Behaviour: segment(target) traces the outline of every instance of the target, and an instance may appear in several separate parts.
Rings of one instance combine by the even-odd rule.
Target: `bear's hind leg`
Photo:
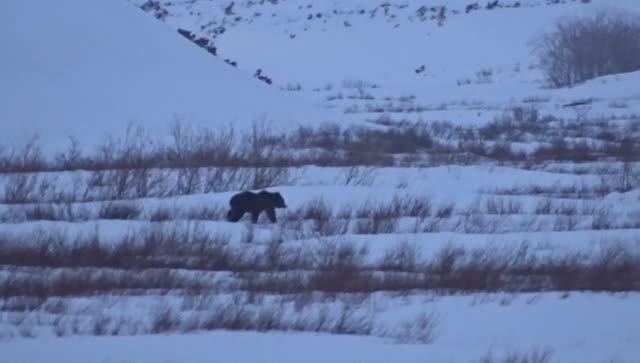
[[[258,222],[259,216],[261,212],[262,211],[253,211],[255,212],[251,212],[252,222],[254,224]]]

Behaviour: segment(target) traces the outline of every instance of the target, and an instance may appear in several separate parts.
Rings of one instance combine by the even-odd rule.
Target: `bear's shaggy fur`
[[[232,196],[229,203],[231,208],[227,214],[227,221],[236,222],[242,218],[246,212],[251,213],[252,223],[257,223],[259,215],[265,210],[271,223],[277,223],[275,208],[286,208],[286,204],[281,194],[277,192],[273,193],[264,190],[256,194],[249,191],[239,193]]]

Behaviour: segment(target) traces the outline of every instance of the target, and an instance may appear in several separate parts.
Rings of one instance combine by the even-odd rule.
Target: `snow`
[[[336,121],[334,114],[296,95],[285,94],[230,66],[196,46],[171,29],[124,1],[98,0],[66,0],[61,2],[6,0],[0,6],[0,43],[3,49],[0,65],[0,116],[3,132],[0,140],[4,144],[21,143],[38,133],[45,152],[60,151],[68,146],[68,137],[74,135],[83,146],[92,147],[110,135],[122,136],[129,123],[142,126],[156,139],[168,136],[170,123],[179,120],[214,128],[232,125],[238,129],[246,129],[254,122],[267,121],[275,131],[292,129],[301,124],[312,124],[324,121]]]
[[[574,117],[575,110],[561,108],[564,104],[587,98],[593,101],[587,110],[591,117],[626,119],[636,117],[640,98],[637,72],[605,77],[568,89],[552,90],[547,87],[534,55],[532,44],[538,36],[551,29],[553,23],[571,16],[587,15],[600,10],[611,10],[640,14],[639,2],[629,1],[595,0],[588,2],[519,1],[520,7],[513,6],[517,1],[499,1],[504,7],[487,10],[484,2],[478,2],[480,9],[466,13],[466,7],[473,1],[443,0],[426,3],[419,1],[389,1],[386,7],[378,3],[351,1],[289,1],[276,3],[234,2],[233,14],[225,16],[224,5],[210,6],[208,0],[163,5],[169,13],[164,21],[171,26],[189,29],[214,40],[221,57],[236,60],[240,68],[251,72],[261,67],[281,87],[299,85],[301,93],[325,103],[329,107],[345,111],[349,120],[376,120],[381,115],[365,111],[368,105],[390,109],[382,98],[403,95],[416,97],[408,104],[429,109],[415,113],[386,111],[385,116],[394,120],[406,120],[423,122],[444,121],[467,125],[488,122],[517,106],[537,107],[541,115],[552,114],[557,117]],[[344,87],[345,82],[357,85],[376,85],[375,89],[365,86],[364,90],[371,100],[326,101],[335,95],[355,93],[354,87]],[[441,6],[446,7],[445,18],[441,25],[435,18]],[[424,5],[429,9],[424,20],[417,15]],[[224,33],[212,36],[214,27],[225,27]],[[611,107],[611,103],[625,106],[620,108]],[[423,65],[424,71],[416,73]]]
[[[170,12],[161,21],[135,7],[146,0],[68,0],[56,2],[5,0],[0,5],[0,125],[0,151],[19,145],[37,132],[47,157],[67,147],[69,135],[75,135],[83,147],[93,148],[109,135],[122,137],[130,122],[143,126],[152,138],[163,142],[172,121],[178,120],[213,129],[232,126],[243,133],[255,122],[268,122],[275,132],[332,122],[347,125],[366,125],[365,120],[415,121],[420,122],[446,121],[463,125],[482,125],[518,107],[535,107],[542,117],[602,119],[621,126],[640,115],[640,71],[597,78],[568,89],[549,89],[533,56],[528,42],[563,17],[609,7],[640,13],[640,2],[606,0],[551,2],[540,0],[521,0],[521,6],[464,12],[469,0],[429,1],[429,6],[447,6],[447,20],[420,19],[421,0],[390,1],[385,4],[361,0],[235,1],[230,15],[224,15],[227,3],[201,0],[159,3]],[[165,268],[161,271],[202,282],[211,289],[193,295],[180,291],[110,291],[106,294],[39,299],[33,310],[10,310],[11,302],[19,307],[21,296],[0,300],[0,347],[3,362],[50,362],[53,356],[68,362],[391,362],[478,362],[482,356],[550,349],[552,362],[633,362],[640,356],[640,293],[547,292],[536,293],[445,293],[433,291],[392,291],[363,294],[304,292],[296,294],[249,293],[236,285],[249,280],[243,273]],[[597,163],[551,163],[527,169],[494,164],[361,168],[371,176],[356,183],[346,181],[349,168],[307,166],[290,169],[292,179],[267,189],[282,193],[289,207],[278,211],[279,225],[225,222],[223,218],[188,220],[187,212],[198,207],[225,210],[234,191],[174,195],[168,191],[177,181],[177,170],[151,170],[165,181],[163,196],[125,200],[141,207],[141,215],[128,221],[100,219],[98,213],[105,204],[97,187],[87,201],[55,202],[54,207],[86,209],[87,220],[27,220],[23,209],[33,205],[0,204],[1,241],[39,241],[38,235],[65,234],[69,242],[96,233],[104,243],[120,241],[125,236],[158,228],[198,228],[208,236],[229,236],[229,247],[250,256],[282,238],[282,247],[309,252],[328,243],[348,243],[368,249],[364,264],[378,262],[390,250],[404,244],[413,245],[420,263],[431,259],[447,247],[510,253],[526,246],[528,254],[554,258],[579,255],[584,263],[618,245],[634,256],[640,255],[640,190],[604,195],[562,193],[563,187],[594,188],[617,182],[619,165],[602,160]],[[185,316],[214,313],[219,303],[255,309],[282,309],[287,320],[326,310],[333,317],[346,306],[372,320],[371,337],[287,332],[178,331],[162,335],[145,335],[157,309],[166,307]],[[392,233],[323,235],[287,217],[316,200],[323,200],[335,215],[342,207],[361,208],[389,203],[395,198],[430,198],[433,210],[451,204],[454,213],[431,231],[417,229],[415,217],[402,216]],[[55,193],[82,194],[92,171],[41,172],[56,188],[36,195],[46,203]],[[392,334],[418,321],[422,313],[438,317],[435,341],[418,344],[400,344]],[[32,276],[46,278],[63,272],[81,274],[84,269],[1,265],[0,277]],[[175,31],[182,27],[214,41],[220,55],[216,57],[190,43]],[[112,336],[95,337],[90,324],[106,316],[125,326]],[[519,211],[500,214],[487,211],[488,200],[519,202]],[[574,214],[535,211],[540,202],[548,202],[556,206],[574,206]],[[150,223],[150,216],[160,208],[169,210],[174,220]],[[598,231],[592,219],[601,211],[611,225]],[[275,82],[270,87],[251,76],[259,68]],[[52,314],[46,304],[61,300],[65,311]],[[546,140],[512,145],[530,152]],[[562,106],[578,100],[591,100],[589,105],[576,109]],[[527,187],[556,190],[549,194],[528,194]],[[553,224],[566,219],[575,224],[566,230]],[[5,191],[11,179],[1,174],[0,191]],[[224,63],[225,58],[239,62],[236,68]],[[515,195],[500,195],[498,191],[512,189]],[[64,337],[53,337],[60,326]],[[81,331],[72,331],[77,319]],[[105,270],[135,273],[139,270]],[[223,25],[225,33],[213,35]]]
[[[216,332],[176,335],[18,339],[0,343],[4,358],[9,356],[10,362],[31,363],[49,362],[52,357],[64,357],[64,361],[69,363],[118,362],[140,363],[153,362],[207,362],[216,361],[241,363],[248,362],[381,362],[400,361],[409,363],[429,361],[442,362],[474,362],[490,353],[497,357],[510,352],[526,353],[537,350],[551,352],[551,362],[578,362],[593,363],[607,361],[634,362],[640,353],[640,336],[637,327],[640,322],[640,314],[637,314],[638,294],[625,295],[578,293],[567,296],[558,294],[540,294],[425,297],[407,300],[378,297],[377,308],[385,311],[394,321],[403,316],[413,316],[418,311],[436,312],[439,318],[439,338],[436,344],[397,344],[388,339],[305,333],[290,333]]]

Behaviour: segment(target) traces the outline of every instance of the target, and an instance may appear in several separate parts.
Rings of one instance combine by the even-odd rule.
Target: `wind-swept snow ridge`
[[[67,146],[67,136],[74,135],[86,146],[102,141],[106,134],[123,135],[128,123],[140,124],[154,134],[167,135],[169,123],[177,119],[212,127],[234,125],[237,130],[247,127],[254,121],[268,121],[275,130],[293,128],[303,122],[333,121],[330,112],[271,87],[228,65],[187,41],[174,30],[157,21],[127,2],[106,0],[66,0],[62,2],[7,0],[0,3],[0,42],[2,49],[0,60],[0,120],[2,127],[1,143],[22,142],[37,132],[45,150],[58,150]]]

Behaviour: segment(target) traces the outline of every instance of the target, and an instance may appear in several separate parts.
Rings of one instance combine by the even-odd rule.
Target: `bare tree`
[[[534,42],[534,47],[547,79],[553,87],[560,87],[571,86],[599,76],[634,71],[640,69],[640,17],[616,12],[602,11],[593,15],[580,18],[564,19],[556,22],[553,31],[543,35]]]

